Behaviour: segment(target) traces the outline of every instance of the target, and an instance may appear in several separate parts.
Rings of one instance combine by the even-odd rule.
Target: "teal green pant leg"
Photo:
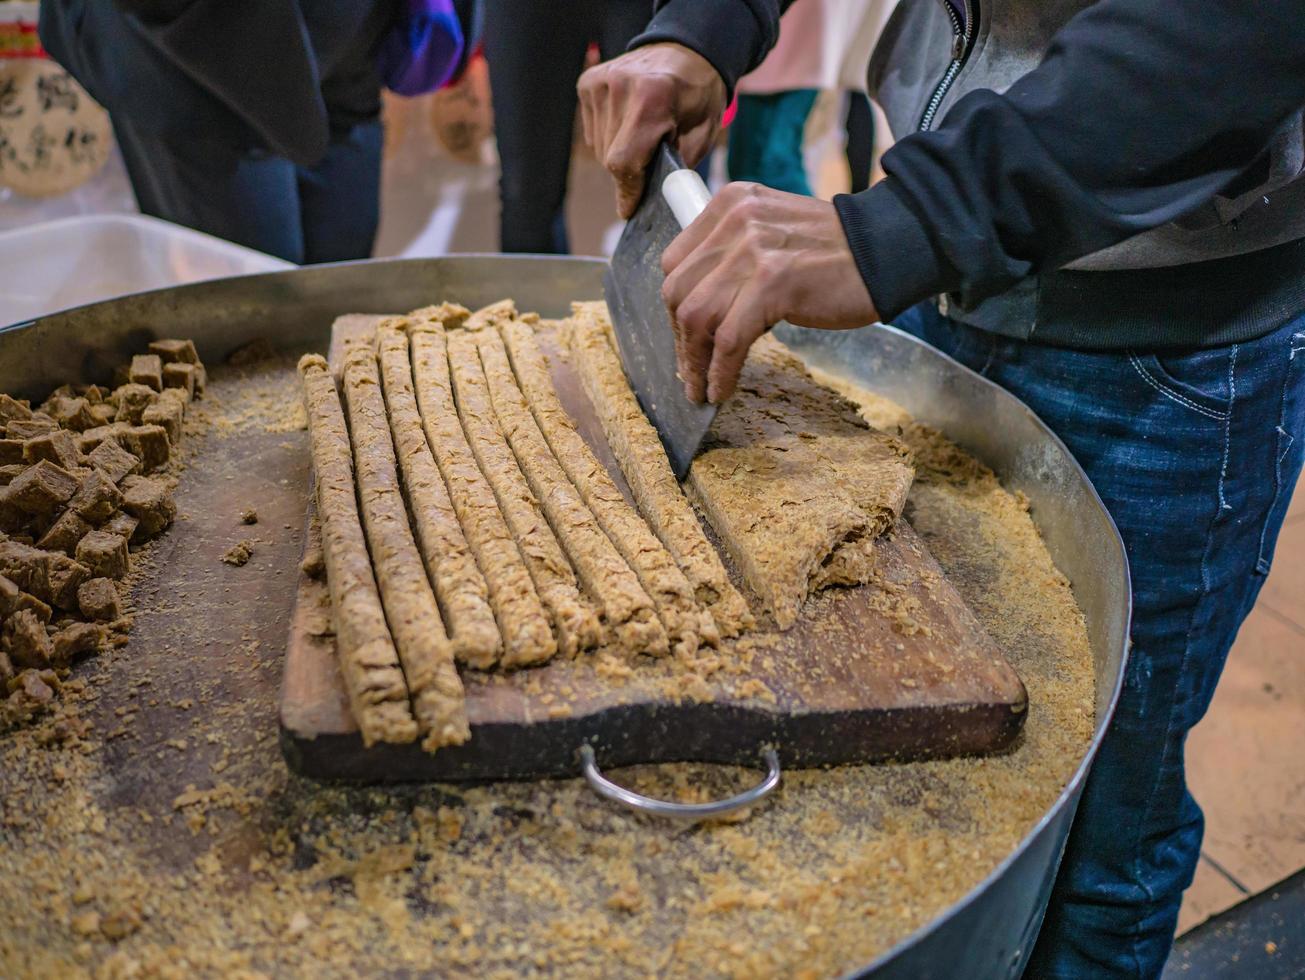
[[[801,89],[766,95],[739,94],[735,119],[729,129],[728,158],[728,174],[731,181],[742,180],[756,182],[778,190],[810,196],[812,192],[803,163],[803,138],[806,121],[818,94],[817,89]]]

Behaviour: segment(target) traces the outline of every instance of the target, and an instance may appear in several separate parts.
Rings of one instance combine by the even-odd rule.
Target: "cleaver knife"
[[[627,375],[642,409],[658,433],[677,480],[683,480],[716,415],[717,405],[695,404],[686,397],[682,381],[677,376],[675,341],[669,314],[660,294],[664,278],[660,262],[665,247],[704,209],[711,195],[697,172],[686,168],[678,154],[663,140],[650,165],[641,202],[622,233],[604,278],[604,290],[617,343]]]

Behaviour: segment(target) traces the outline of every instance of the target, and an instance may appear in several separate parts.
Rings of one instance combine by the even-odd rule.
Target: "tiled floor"
[[[1181,912],[1180,933],[1248,897],[1268,888],[1305,866],[1305,671],[1305,489],[1297,492],[1278,543],[1273,566],[1255,609],[1240,632],[1208,715],[1189,737],[1187,757],[1191,790],[1205,811],[1207,823],[1201,866]]]

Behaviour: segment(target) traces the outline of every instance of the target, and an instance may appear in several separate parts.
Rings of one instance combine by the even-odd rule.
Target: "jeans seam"
[[[1281,472],[1282,464],[1294,444],[1294,438],[1285,426],[1285,405],[1284,413],[1275,431],[1286,441],[1275,460],[1275,497],[1274,504],[1277,504],[1277,495],[1281,493]]]
[[[1280,501],[1283,490],[1282,465],[1294,444],[1294,438],[1286,427],[1286,395],[1288,387],[1284,378],[1283,408],[1279,424],[1275,428],[1281,447],[1274,464],[1274,494],[1266,513],[1260,536],[1256,564],[1256,570],[1262,574],[1268,574],[1270,566],[1265,554],[1265,547],[1271,521]]]
[[[1218,495],[1220,506],[1220,512],[1232,509],[1226,499],[1225,488],[1231,445],[1232,412],[1236,399],[1235,368],[1240,345],[1234,344],[1230,350],[1228,375],[1229,387],[1229,408],[1224,420],[1224,451],[1218,484]]]
[[[1151,386],[1163,395],[1173,400],[1183,406],[1217,421],[1225,421],[1228,417],[1228,413],[1220,412],[1207,408],[1180,394],[1158,380],[1144,367],[1134,351],[1128,351],[1130,362],[1139,375]]]

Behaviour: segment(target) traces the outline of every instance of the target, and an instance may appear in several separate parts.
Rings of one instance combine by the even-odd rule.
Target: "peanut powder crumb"
[[[0,971],[0,976],[136,976],[433,974],[445,976],[691,977],[830,976],[858,968],[941,913],[991,873],[1053,803],[1089,745],[1095,712],[1092,660],[1083,619],[1021,501],[973,459],[890,404],[855,392],[869,420],[910,444],[920,470],[906,515],[1029,689],[1029,716],[1019,743],[1006,754],[981,758],[789,772],[774,798],[735,819],[689,827],[645,819],[600,801],[579,779],[491,785],[351,787],[313,783],[287,771],[275,736],[277,696],[293,572],[303,544],[298,530],[270,543],[243,575],[225,577],[219,561],[242,493],[257,493],[261,523],[301,529],[306,485],[305,437],[291,359],[212,370],[206,398],[187,417],[186,464],[176,489],[181,531],[193,546],[136,554],[126,608],[137,620],[130,644],[74,669],[51,716],[0,737]],[[755,770],[680,764],[626,768],[613,776],[636,791],[690,803],[729,795],[756,781]],[[683,698],[704,677],[723,677],[762,700],[749,668],[777,654],[764,633],[663,669],[667,695]],[[630,665],[598,654],[593,671],[618,685]],[[893,613],[909,630],[911,609]]]
[[[222,561],[229,565],[240,567],[245,566],[253,555],[256,543],[250,539],[245,539],[232,546],[222,557]]]

